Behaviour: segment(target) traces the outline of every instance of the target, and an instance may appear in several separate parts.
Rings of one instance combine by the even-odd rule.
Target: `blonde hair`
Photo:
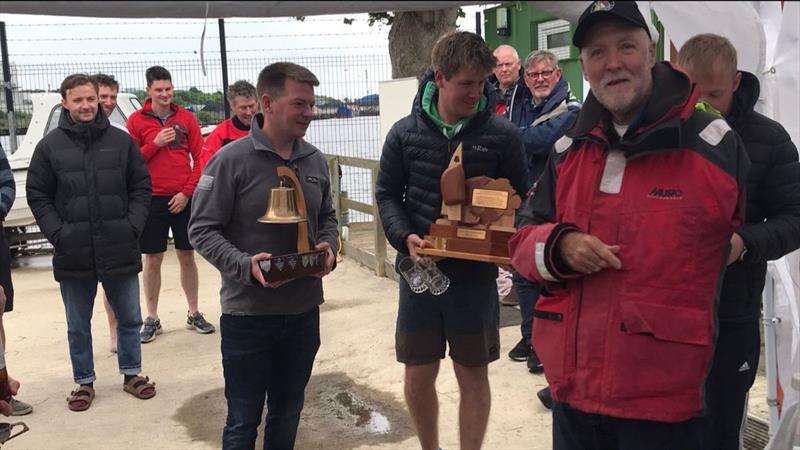
[[[715,66],[727,71],[735,77],[738,67],[737,52],[732,43],[725,37],[709,33],[695,35],[687,41],[679,50],[677,63],[686,70],[690,70],[697,76],[709,75],[715,71]]]

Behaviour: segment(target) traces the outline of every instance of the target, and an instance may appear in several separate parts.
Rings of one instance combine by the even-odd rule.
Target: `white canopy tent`
[[[0,1],[0,13],[92,17],[135,18],[205,18],[258,17],[282,17],[379,12],[383,11],[432,10],[473,4],[488,3],[476,1],[434,1],[422,2],[400,1],[260,1],[114,1],[54,1],[50,2],[30,1]]]

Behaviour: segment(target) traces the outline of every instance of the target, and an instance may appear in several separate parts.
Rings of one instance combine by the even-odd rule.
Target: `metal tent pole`
[[[769,436],[772,437],[777,429],[779,419],[777,394],[778,382],[776,332],[776,325],[780,322],[780,318],[775,317],[775,298],[776,280],[772,275],[768,270],[764,291],[763,300],[763,317],[765,344],[765,358],[767,385],[767,402],[769,410]]]

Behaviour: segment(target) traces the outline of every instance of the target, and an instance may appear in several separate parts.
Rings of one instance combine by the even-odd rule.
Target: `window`
[[[570,41],[571,37],[569,24],[566,20],[558,19],[539,23],[537,26],[538,46],[538,50],[548,50],[555,54],[560,59],[568,59],[570,55]]]
[[[115,123],[124,127],[126,126],[126,119],[122,113],[118,105],[112,113],[110,118],[108,119],[111,121]]]
[[[563,32],[557,33],[547,35],[547,49],[553,49],[561,47],[568,47],[570,44],[570,34],[568,30]]]
[[[50,115],[50,119],[46,128],[43,136],[50,132],[52,130],[58,127],[59,122],[62,111],[62,107],[59,102],[52,110]]]

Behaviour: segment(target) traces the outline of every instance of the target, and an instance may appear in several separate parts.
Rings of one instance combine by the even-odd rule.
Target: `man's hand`
[[[14,409],[7,401],[0,400],[0,413],[6,416],[9,416],[13,413]],[[17,395],[20,386],[20,382],[10,377],[9,376],[8,380],[10,391],[12,395]]]
[[[162,128],[156,136],[154,140],[154,144],[159,147],[162,147],[170,143],[175,140],[176,134],[175,130],[171,128]]]
[[[189,197],[180,192],[172,197],[169,202],[168,205],[169,212],[173,214],[178,214],[184,210],[188,203]]]
[[[315,249],[320,250],[327,249],[325,265],[323,270],[314,275],[318,277],[323,277],[331,272],[334,263],[336,258],[329,243],[325,242],[321,242],[315,246]]]
[[[745,248],[745,244],[742,238],[738,233],[734,233],[732,236],[730,241],[731,245],[731,251],[728,257],[727,262],[727,266],[735,262],[740,259]]]
[[[558,251],[569,267],[578,272],[585,274],[591,274],[608,268],[621,269],[622,265],[616,255],[619,251],[619,245],[607,245],[594,236],[580,232],[569,232],[561,238]]]
[[[263,287],[267,287],[267,283],[264,278],[263,273],[258,263],[263,260],[267,260],[271,258],[271,254],[262,252],[252,256],[251,259],[251,274]]]
[[[267,282],[264,277],[258,262],[270,259],[272,255],[269,253],[262,253],[264,252],[251,256],[251,275],[260,283],[262,287],[271,288],[276,288],[294,280],[294,278],[290,279],[273,282]]]
[[[406,243],[410,256],[413,260],[417,260],[420,256],[416,253],[418,248],[427,248],[432,247],[431,243],[422,239],[419,235],[415,234],[410,234],[406,239]]]

